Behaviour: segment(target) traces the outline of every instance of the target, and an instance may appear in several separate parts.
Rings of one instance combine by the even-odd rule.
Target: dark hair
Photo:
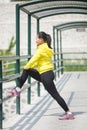
[[[48,33],[47,36],[47,41],[48,47],[52,49],[51,44],[51,37]]]
[[[50,35],[45,33],[46,32],[40,32],[36,35],[38,35],[38,37],[43,39],[45,43],[46,41],[47,43],[49,48],[53,48],[51,46],[51,36]]]

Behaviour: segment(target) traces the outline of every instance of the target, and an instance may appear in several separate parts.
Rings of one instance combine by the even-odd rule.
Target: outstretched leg
[[[46,72],[41,75],[41,80],[45,88],[48,92],[57,102],[63,109],[65,111],[65,115],[62,117],[58,119],[62,120],[73,120],[74,118],[73,114],[71,113],[65,101],[64,100],[60,95],[57,90],[53,81],[54,77],[54,75],[52,71],[48,71],[50,72]]]
[[[29,76],[33,78],[38,81],[41,81],[41,79],[40,75],[38,71],[34,69],[30,69],[26,70],[24,69],[21,76],[18,81],[18,87],[22,88],[23,84],[24,84],[28,77]]]
[[[17,86],[19,87],[14,88],[10,93],[9,91],[10,94],[16,96],[20,96],[21,89],[26,80],[27,80],[28,76],[32,77],[33,78],[38,81],[41,81],[41,79],[40,75],[38,71],[34,69],[30,69],[26,70],[24,69],[21,76],[18,80],[18,85]]]
[[[48,71],[50,72],[46,72],[41,75],[41,79],[43,84],[45,88],[48,92],[57,102],[64,110],[66,113],[69,109],[63,98],[61,97],[57,90],[53,81],[54,77],[54,75],[52,71]]]

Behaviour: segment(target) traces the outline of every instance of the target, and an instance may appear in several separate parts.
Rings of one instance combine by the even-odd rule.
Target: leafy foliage
[[[9,43],[9,45],[7,49],[6,50],[0,49],[0,56],[7,56],[12,55],[12,50],[14,47],[16,43],[16,40],[14,40],[14,37],[12,37]]]

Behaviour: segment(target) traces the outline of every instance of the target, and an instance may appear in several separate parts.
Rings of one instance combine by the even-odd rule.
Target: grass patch
[[[77,66],[71,65],[73,66],[66,66],[64,67],[64,71],[87,71],[87,65],[85,66]]]
[[[74,62],[70,61],[72,62],[64,62],[64,71],[87,71],[87,60],[79,61],[78,60]]]

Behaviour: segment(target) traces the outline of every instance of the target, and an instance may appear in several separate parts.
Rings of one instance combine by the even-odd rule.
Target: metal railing
[[[4,98],[3,95],[3,84],[7,82],[15,81],[16,85],[17,83],[17,79],[20,77],[21,73],[21,72],[25,63],[29,60],[31,56],[27,56],[29,55],[25,56],[18,56],[4,57],[0,57],[0,129],[2,129],[3,123],[3,102],[6,102],[8,99],[12,97],[13,96],[8,96]],[[26,99],[27,97],[27,103],[30,104],[31,102],[31,86],[35,84],[37,84],[37,95],[40,96],[40,83],[36,81],[31,82],[31,78],[29,78],[26,84],[24,84],[22,91],[25,91],[23,90],[28,89],[27,94],[28,92]],[[61,66],[62,60],[57,59],[57,58],[56,56],[55,61],[53,61],[54,65],[55,80],[56,78],[57,80],[57,76],[58,78],[63,72],[63,66]],[[19,114],[20,114],[21,107],[20,106],[21,100],[20,102],[21,95],[20,97],[16,97],[16,113]],[[20,71],[16,68],[19,68],[16,66],[19,66]],[[59,54],[54,54],[57,55]]]
[[[87,52],[64,52],[63,55],[63,59],[64,71],[87,71]]]
[[[17,79],[20,77],[24,64],[32,57],[27,55],[28,56],[20,56],[4,57],[0,57],[0,129],[2,128],[3,118],[3,102],[5,102],[10,98],[12,97],[10,96],[8,96],[4,98],[3,95],[3,84],[7,82],[15,81],[16,85],[17,83]],[[55,52],[53,61],[54,65],[55,80],[59,77],[60,77],[61,74],[63,74],[63,71],[69,71],[69,69],[66,70],[66,67],[70,67],[71,68],[70,72],[71,71],[73,66],[78,68],[78,66],[83,67],[85,66],[85,70],[87,70],[87,53],[85,52],[67,52],[69,53],[65,52],[67,53],[56,53]],[[28,89],[27,94],[28,92],[26,99],[27,97],[27,103],[30,104],[31,102],[31,86],[35,84],[37,84],[37,95],[40,96],[40,83],[36,81],[31,82],[31,79],[29,78],[27,83],[25,84],[24,85],[22,91],[25,91],[23,90]],[[20,108],[21,100],[20,102],[21,95],[20,97],[16,97],[16,113],[19,114],[20,114],[21,106]],[[20,74],[18,69],[18,72],[17,69],[16,65],[18,65],[17,61],[19,60],[20,61],[19,65],[21,72],[20,70]],[[62,57],[63,59],[60,58]]]

